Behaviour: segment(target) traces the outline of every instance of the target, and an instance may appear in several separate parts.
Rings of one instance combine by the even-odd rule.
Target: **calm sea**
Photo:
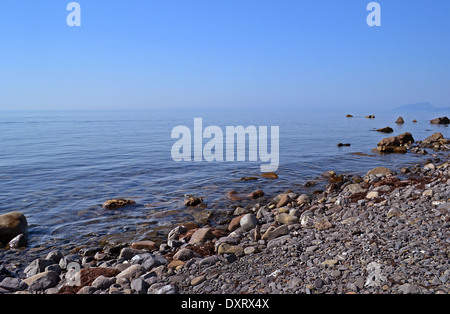
[[[0,251],[0,255],[17,254],[25,255],[57,248],[62,250],[115,242],[127,242],[144,239],[164,239],[169,230],[181,222],[194,220],[206,210],[212,212],[211,223],[233,204],[241,204],[226,199],[225,194],[232,189],[245,194],[260,188],[269,198],[289,189],[299,192],[313,192],[303,187],[304,183],[315,179],[327,170],[348,173],[364,174],[375,166],[386,166],[395,170],[406,164],[415,164],[427,158],[416,154],[363,156],[351,155],[356,152],[372,155],[371,149],[383,138],[389,136],[372,130],[390,125],[394,130],[394,135],[410,131],[416,140],[421,140],[438,131],[448,138],[450,134],[448,127],[431,125],[429,120],[449,113],[422,113],[368,112],[349,118],[344,117],[349,112],[311,113],[279,110],[271,112],[223,112],[115,111],[19,112],[0,112],[0,215],[12,211],[20,211],[27,217],[29,225],[29,244],[27,249],[18,253]],[[176,140],[171,138],[171,130],[178,125],[188,126],[193,133],[194,117],[203,118],[203,127],[215,125],[225,130],[226,126],[279,126],[280,135],[278,180],[260,179],[253,181],[239,181],[241,177],[259,175],[261,162],[176,162],[172,160],[171,149]],[[138,204],[118,210],[103,210],[100,205],[108,199],[120,197],[134,199]],[[183,202],[185,195],[203,196],[207,209],[186,209]],[[394,122],[401,114],[407,123],[398,127]],[[337,148],[339,142],[350,143],[350,147]],[[365,114],[376,114],[376,119],[364,119]],[[416,118],[419,123],[411,123]]]

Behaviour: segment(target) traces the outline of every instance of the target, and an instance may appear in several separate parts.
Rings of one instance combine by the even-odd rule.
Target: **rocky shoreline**
[[[237,204],[222,223],[214,227],[189,223],[177,226],[168,234],[167,241],[159,245],[152,241],[146,241],[103,247],[94,247],[67,254],[56,250],[31,262],[23,271],[17,272],[0,263],[0,294],[36,293],[41,294],[245,294],[310,294],[323,293],[450,294],[450,165],[447,151],[449,143],[441,135],[434,135],[423,142],[386,140],[377,147],[390,147],[398,145],[418,154],[425,154],[429,148],[442,151],[422,165],[406,166],[397,173],[382,167],[373,168],[367,174],[355,175],[338,174],[331,170],[322,175],[327,184],[324,191],[309,195],[289,191],[275,196],[268,202],[243,208]],[[201,206],[201,199],[187,200],[186,206]],[[256,201],[263,191],[254,194]],[[126,205],[127,200],[118,200]],[[113,201],[107,206],[115,206]]]

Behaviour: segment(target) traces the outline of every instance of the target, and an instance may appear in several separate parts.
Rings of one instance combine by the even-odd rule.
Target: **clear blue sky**
[[[427,101],[438,107],[450,106],[450,0],[380,0],[382,27],[369,27],[366,23],[368,0],[134,0],[128,1],[78,0],[81,7],[81,27],[69,27],[66,23],[68,0],[15,0],[0,2],[0,110],[85,109],[231,108],[343,108],[347,109],[366,107],[388,108],[405,104]]]

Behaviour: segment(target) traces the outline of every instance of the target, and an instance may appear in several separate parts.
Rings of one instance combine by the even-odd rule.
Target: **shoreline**
[[[350,176],[328,172],[323,175],[328,184],[324,193],[308,195],[287,191],[279,195],[271,195],[271,200],[265,204],[257,204],[249,208],[236,207],[218,226],[213,227],[188,224],[176,227],[169,233],[167,241],[158,247],[152,240],[109,247],[96,247],[83,249],[76,253],[64,255],[56,250],[33,261],[26,261],[27,267],[18,273],[0,264],[0,294],[22,293],[139,294],[149,293],[206,294],[226,293],[230,294],[363,293],[450,293],[449,249],[450,195],[450,169],[448,154],[419,166],[407,166],[401,169],[401,175],[395,174],[386,168],[379,167],[371,173]],[[420,154],[420,147],[408,147]]]

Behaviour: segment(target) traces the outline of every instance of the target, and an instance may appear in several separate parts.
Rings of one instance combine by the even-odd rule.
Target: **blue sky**
[[[16,0],[2,1],[0,8],[0,110],[34,110],[204,108],[223,108],[332,109],[390,108],[406,104],[427,101],[438,107],[450,106],[450,1],[446,0],[381,0],[381,27],[369,27],[366,23],[368,0],[317,0],[313,1],[291,0],[143,0],[121,1],[81,0],[81,27],[69,27],[66,23],[68,0]]]

